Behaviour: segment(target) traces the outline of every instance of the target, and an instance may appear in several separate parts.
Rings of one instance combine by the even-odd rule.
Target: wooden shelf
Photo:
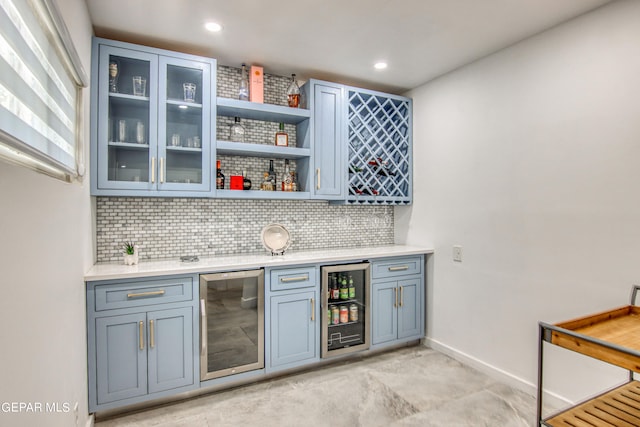
[[[551,330],[551,343],[567,349],[572,350],[635,372],[640,372],[640,307],[630,305],[600,313],[556,324],[557,329]],[[574,332],[568,334],[564,330]]]
[[[545,425],[555,427],[580,426],[606,426],[627,427],[640,425],[640,382],[632,381],[563,412],[544,420]]]

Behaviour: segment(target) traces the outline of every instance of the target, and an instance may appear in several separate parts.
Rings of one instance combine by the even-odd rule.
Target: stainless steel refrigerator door
[[[200,312],[201,320],[200,343],[200,362],[201,380],[207,380],[258,369],[264,368],[264,269],[200,275]]]
[[[328,358],[339,355],[368,349],[370,345],[370,299],[371,287],[369,263],[360,263],[358,264],[350,264],[326,266],[321,266],[321,279],[322,285],[320,298],[322,303],[321,308],[322,325],[321,336],[321,358]],[[350,299],[343,303],[339,302],[332,303],[329,297],[329,278],[333,274],[340,272],[357,276],[354,280],[358,285],[359,291],[354,302]],[[328,310],[330,305],[347,305],[355,304],[359,307],[358,322],[343,324],[332,325],[329,320]]]

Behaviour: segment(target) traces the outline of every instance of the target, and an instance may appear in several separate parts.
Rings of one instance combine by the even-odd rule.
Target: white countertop
[[[207,257],[200,258],[199,262],[185,263],[177,259],[170,259],[154,261],[141,262],[137,265],[129,266],[122,264],[96,264],[85,274],[85,281],[134,278],[152,276],[203,273],[238,270],[266,267],[289,266],[305,264],[326,263],[412,255],[427,254],[434,253],[432,248],[401,245],[352,248],[339,248],[305,251],[289,251],[280,256],[272,256],[267,253],[261,254],[242,254]]]

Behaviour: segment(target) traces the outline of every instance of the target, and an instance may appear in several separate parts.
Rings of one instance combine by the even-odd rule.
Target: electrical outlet
[[[462,262],[462,246],[458,245],[454,245],[453,248],[453,260],[457,262]]]

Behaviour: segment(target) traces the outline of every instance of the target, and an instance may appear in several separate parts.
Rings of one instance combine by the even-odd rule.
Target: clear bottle
[[[292,73],[291,81],[289,86],[287,90],[287,98],[289,107],[298,108],[300,103],[300,89],[296,81],[296,75]]]
[[[269,179],[271,182],[271,190],[276,192],[277,186],[276,184],[277,180],[276,174],[274,168],[274,160],[270,160],[269,163],[269,169],[268,173],[269,175]]]
[[[282,191],[292,191],[292,184],[290,171],[289,166],[289,160],[285,158],[285,162],[283,175],[281,184],[282,188]]]
[[[248,101],[249,99],[249,81],[245,63],[242,63],[241,79],[239,83],[239,100],[243,100]]]
[[[353,278],[350,274],[348,277],[348,298],[351,299],[355,299],[355,287],[354,283]]]
[[[225,181],[225,177],[221,170],[221,161],[217,159],[216,164],[216,189],[224,189]]]
[[[296,177],[296,173],[295,171],[291,171],[292,187],[292,191],[294,192],[299,191],[298,186],[298,182]]]
[[[275,135],[275,145],[278,146],[288,146],[288,134],[285,132],[284,123],[280,123],[279,126],[279,130]]]
[[[260,186],[260,190],[265,191],[273,191],[273,185],[268,172],[264,172],[263,177],[264,175],[263,181]]]
[[[242,125],[239,117],[234,117],[234,124],[230,128],[230,134],[229,139],[233,142],[245,142],[245,129]]]

